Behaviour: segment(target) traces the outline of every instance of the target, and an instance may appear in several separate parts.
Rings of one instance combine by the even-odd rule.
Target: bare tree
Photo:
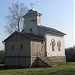
[[[19,4],[18,2],[14,4],[12,4],[12,7],[9,7],[9,14],[10,15],[6,16],[7,21],[7,25],[5,26],[6,30],[9,34],[11,34],[15,31],[21,31],[23,28],[23,17],[21,16],[25,15],[25,14],[28,10],[29,9],[25,6],[24,5],[23,3]]]

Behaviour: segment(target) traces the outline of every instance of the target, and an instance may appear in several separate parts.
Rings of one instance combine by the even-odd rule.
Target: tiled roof
[[[40,27],[42,28],[47,32],[59,35],[66,35],[66,34],[53,28],[48,27],[44,26],[41,25]]]

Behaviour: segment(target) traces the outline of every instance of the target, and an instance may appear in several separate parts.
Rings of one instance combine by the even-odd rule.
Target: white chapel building
[[[5,64],[8,66],[20,66],[24,67],[39,66],[50,66],[54,64],[56,63],[54,62],[64,62],[66,61],[65,52],[64,41],[64,37],[65,33],[62,32],[52,28],[41,25],[41,16],[42,14],[32,9],[31,9],[23,16],[24,20],[24,30],[23,28],[22,32],[15,31],[15,32],[8,37],[8,38],[4,40],[5,44]]]

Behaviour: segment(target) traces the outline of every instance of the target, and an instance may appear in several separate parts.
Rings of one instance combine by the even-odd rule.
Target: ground
[[[59,65],[53,67],[49,67],[35,68],[15,68],[5,67],[4,65],[0,65],[0,75],[75,75],[75,62],[69,62],[67,63],[59,63]]]

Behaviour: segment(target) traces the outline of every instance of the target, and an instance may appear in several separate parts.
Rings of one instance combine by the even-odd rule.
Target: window
[[[52,49],[53,52],[55,49],[55,40],[53,38],[51,41]]]
[[[32,33],[32,28],[30,28],[30,33]]]
[[[58,51],[62,50],[61,49],[61,41],[59,40],[57,41]]]
[[[23,45],[20,45],[20,49],[23,50]]]
[[[30,32],[32,32],[32,29],[30,27]]]
[[[33,34],[33,31],[31,27],[30,29],[30,33]]]
[[[14,45],[12,45],[11,48],[11,50],[14,50]]]

